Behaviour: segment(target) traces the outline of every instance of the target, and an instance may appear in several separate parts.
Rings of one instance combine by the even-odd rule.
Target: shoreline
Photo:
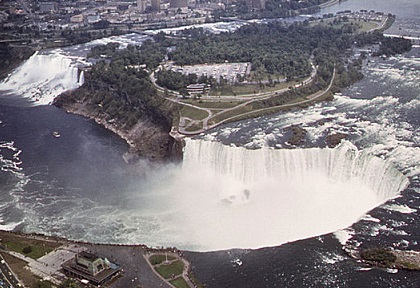
[[[183,255],[183,251],[173,248],[167,248],[157,249],[149,247],[143,244],[113,244],[95,243],[71,240],[61,237],[44,235],[37,233],[27,233],[12,231],[5,231],[0,229],[0,258],[8,258],[8,266],[17,279],[27,287],[32,287],[34,283],[27,283],[31,277],[24,274],[31,274],[34,279],[41,276],[49,278],[53,282],[57,284],[65,280],[60,271],[60,267],[56,267],[56,273],[51,272],[51,266],[46,263],[45,257],[50,253],[54,254],[63,251],[67,254],[71,251],[82,250],[104,257],[117,264],[123,269],[122,273],[114,279],[107,283],[105,287],[130,287],[134,283],[143,287],[173,287],[169,283],[169,279],[165,279],[158,274],[150,264],[148,255],[170,253],[175,255],[185,263],[188,263],[184,275],[188,275],[191,271],[189,262]],[[13,240],[20,243],[27,243],[24,245],[50,247],[51,251],[47,254],[36,259],[30,258],[23,253],[15,252],[11,249],[4,246],[2,241],[7,242],[12,242]],[[26,262],[23,267],[17,268],[15,261],[11,261],[11,259],[18,259],[22,263]],[[138,277],[140,271],[142,277]],[[29,269],[32,273],[27,273]],[[45,266],[45,270],[41,269]],[[67,279],[71,277],[64,277]]]
[[[341,2],[341,0],[331,0],[322,4],[319,4],[319,8],[322,9],[332,6]]]
[[[109,120],[106,114],[90,109],[90,104],[83,99],[74,98],[75,93],[80,93],[84,94],[88,93],[87,91],[78,89],[65,92],[54,99],[52,105],[68,113],[80,116],[92,120],[97,124],[112,132],[122,139],[128,144],[129,148],[123,157],[127,164],[132,163],[140,159],[147,159],[151,163],[155,163],[176,162],[182,160],[182,142],[172,134],[170,128],[166,128],[165,124],[155,122],[146,116],[141,116],[138,120],[136,124],[129,128],[125,127],[126,124],[117,119],[113,119]]]

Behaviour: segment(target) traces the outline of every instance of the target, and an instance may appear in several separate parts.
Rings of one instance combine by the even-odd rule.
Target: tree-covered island
[[[196,134],[223,123],[297,107],[304,107],[316,101],[331,99],[334,93],[362,78],[360,70],[367,51],[355,58],[352,48],[370,45],[376,47],[373,54],[391,55],[409,50],[412,46],[409,39],[384,37],[380,29],[394,19],[392,15],[382,15],[382,22],[372,26],[372,21],[363,21],[341,17],[325,18],[290,24],[275,21],[265,24],[249,24],[229,33],[212,34],[202,29],[189,29],[181,31],[175,35],[167,35],[162,32],[138,46],[131,45],[121,50],[116,42],[93,48],[89,56],[99,61],[85,72],[85,84],[77,90],[58,97],[54,104],[68,110],[95,118],[103,124],[119,132],[122,136],[131,141],[137,153],[160,159],[167,158],[172,154],[174,143],[167,134],[171,131],[186,134]],[[249,70],[245,73],[239,74],[229,80],[226,73],[216,76],[197,73],[186,73],[178,70],[185,66],[198,67],[213,65],[226,65],[234,75],[239,63],[249,63]],[[192,91],[191,84],[202,87],[202,92]],[[147,146],[143,140],[146,137],[154,139]]]

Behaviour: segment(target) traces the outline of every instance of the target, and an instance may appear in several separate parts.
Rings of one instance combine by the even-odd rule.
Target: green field
[[[190,288],[190,287],[186,281],[181,277],[178,278],[174,280],[170,281],[171,284],[178,288]]]
[[[160,275],[166,279],[168,279],[172,277],[172,276],[176,276],[182,274],[184,267],[184,265],[182,261],[180,259],[169,264],[163,264],[157,267],[155,267],[155,269]]]
[[[199,109],[191,107],[192,106],[183,106],[183,107],[180,112],[181,116],[190,118],[196,120],[201,120],[207,117],[209,113],[204,110]]]
[[[163,255],[151,255],[149,259],[150,262],[153,266],[156,265],[163,263],[167,259],[168,261],[175,260],[175,257],[168,255],[169,256]]]
[[[30,244],[21,242],[3,242],[4,245],[9,249],[34,259],[37,259],[47,254],[52,251],[53,251],[53,248],[41,245]],[[27,253],[23,253],[26,252],[23,250],[27,249],[31,251]]]

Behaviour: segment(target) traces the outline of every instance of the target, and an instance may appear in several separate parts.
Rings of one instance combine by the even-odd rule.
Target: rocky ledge
[[[182,159],[182,143],[174,139],[170,134],[171,128],[167,121],[157,121],[149,117],[145,113],[134,125],[130,126],[116,118],[111,118],[108,114],[97,109],[93,104],[88,101],[89,97],[83,97],[84,91],[80,88],[73,91],[69,91],[60,95],[54,100],[53,105],[68,112],[86,117],[92,119],[97,123],[112,131],[127,141],[130,147],[129,154],[132,156],[124,158],[129,162],[136,160],[138,157],[145,158],[154,161],[178,161]]]

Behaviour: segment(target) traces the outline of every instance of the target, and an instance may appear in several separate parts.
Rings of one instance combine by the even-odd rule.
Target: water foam
[[[22,190],[22,188],[28,183],[28,179],[24,174],[21,166],[22,162],[19,157],[22,151],[15,146],[13,141],[0,141],[0,183],[5,186],[0,187],[0,230],[5,230],[10,231],[14,229],[19,225],[22,224],[22,221],[16,220],[15,217],[19,204],[19,198],[15,193]],[[10,187],[11,191],[7,191]]]

